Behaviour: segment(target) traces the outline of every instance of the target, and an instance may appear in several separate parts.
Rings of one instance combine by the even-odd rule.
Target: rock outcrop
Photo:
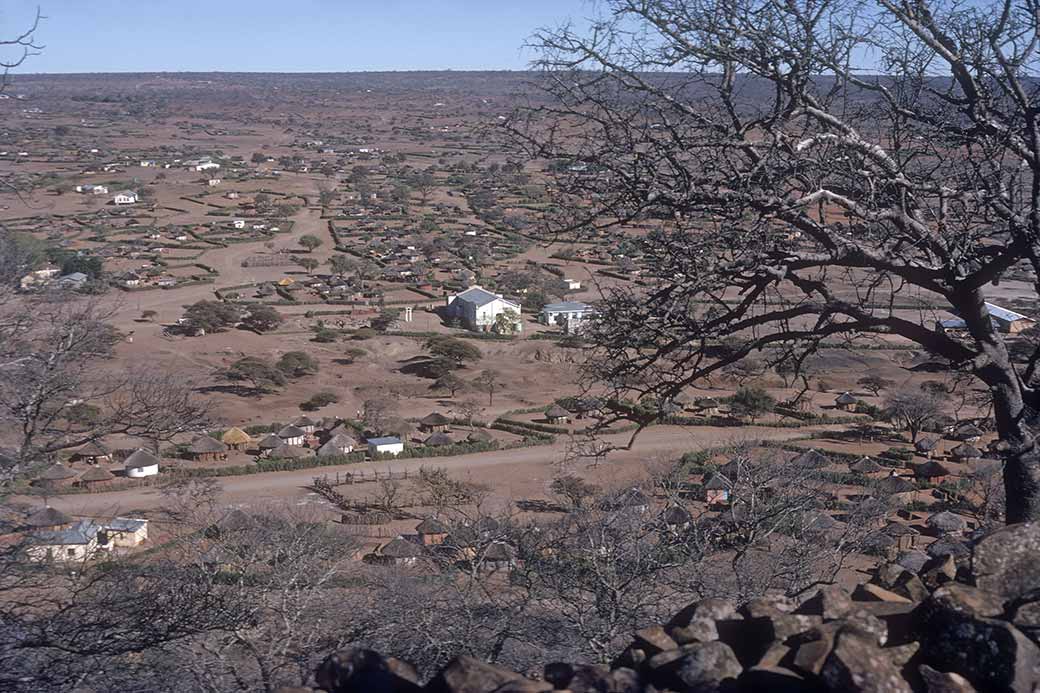
[[[896,563],[881,565],[870,580],[850,591],[832,585],[822,586],[798,600],[760,598],[741,605],[710,598],[683,607],[665,624],[651,625],[633,634],[632,643],[608,668],[557,662],[547,665],[539,681],[466,657],[458,657],[423,686],[409,664],[362,648],[342,650],[328,657],[315,674],[315,689],[332,693],[487,693],[570,691],[574,693],[711,693],[778,692],[951,693],[1032,691],[1040,688],[1040,524],[1010,526],[976,540],[969,556],[937,555],[924,562],[915,573]]]

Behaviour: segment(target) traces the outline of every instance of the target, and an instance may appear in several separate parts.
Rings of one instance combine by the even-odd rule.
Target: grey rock
[[[676,689],[691,693],[719,693],[735,689],[735,680],[742,673],[743,669],[732,650],[725,643],[717,642],[699,643],[685,646],[680,650],[681,656],[655,669],[652,682],[659,687]]]
[[[376,693],[413,693],[419,691],[418,675],[414,667],[402,661],[385,657],[372,650],[361,648],[345,648],[327,656],[315,671],[315,679],[319,686],[330,693],[361,693],[365,691],[372,691]]]
[[[830,690],[841,691],[855,691],[859,693],[911,693],[911,687],[896,667],[883,651],[867,639],[846,630],[838,635],[836,643],[823,665],[820,676]]]
[[[985,590],[1001,595],[1006,602],[1016,599],[1040,586],[1040,562],[1037,558],[1040,553],[1040,523],[1026,523],[1004,527],[978,540],[972,550],[971,565],[976,585]]]
[[[927,693],[976,693],[976,689],[969,681],[959,674],[951,672],[940,672],[927,665],[921,665],[918,670],[926,688]]]

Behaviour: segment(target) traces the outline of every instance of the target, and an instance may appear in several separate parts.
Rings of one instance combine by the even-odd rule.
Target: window
[[[75,558],[76,556],[76,549],[74,548],[71,548],[67,549],[67,556],[70,558]]]

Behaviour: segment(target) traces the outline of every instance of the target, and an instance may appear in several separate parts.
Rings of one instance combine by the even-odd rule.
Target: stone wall
[[[830,585],[809,591],[804,599],[762,598],[738,606],[718,598],[703,600],[679,609],[668,623],[649,626],[634,634],[630,645],[609,668],[557,662],[546,667],[539,681],[466,657],[457,658],[423,686],[410,664],[360,648],[342,650],[329,656],[315,673],[315,688],[284,690],[338,693],[514,693],[569,691],[574,693],[731,692],[909,692],[948,693],[1032,691],[1040,687],[1040,523],[1007,527],[975,541],[966,554],[934,557],[914,573],[894,564],[881,565],[870,580],[850,591]]]

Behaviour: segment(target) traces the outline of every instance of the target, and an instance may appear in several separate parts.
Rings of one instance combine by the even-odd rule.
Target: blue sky
[[[18,72],[278,71],[282,72],[435,69],[523,69],[532,57],[521,46],[535,28],[593,15],[595,3],[585,0],[209,0],[5,0],[0,5],[0,36],[7,38],[29,23],[38,4],[47,17],[37,33],[37,41],[46,45],[42,55],[32,57]]]

